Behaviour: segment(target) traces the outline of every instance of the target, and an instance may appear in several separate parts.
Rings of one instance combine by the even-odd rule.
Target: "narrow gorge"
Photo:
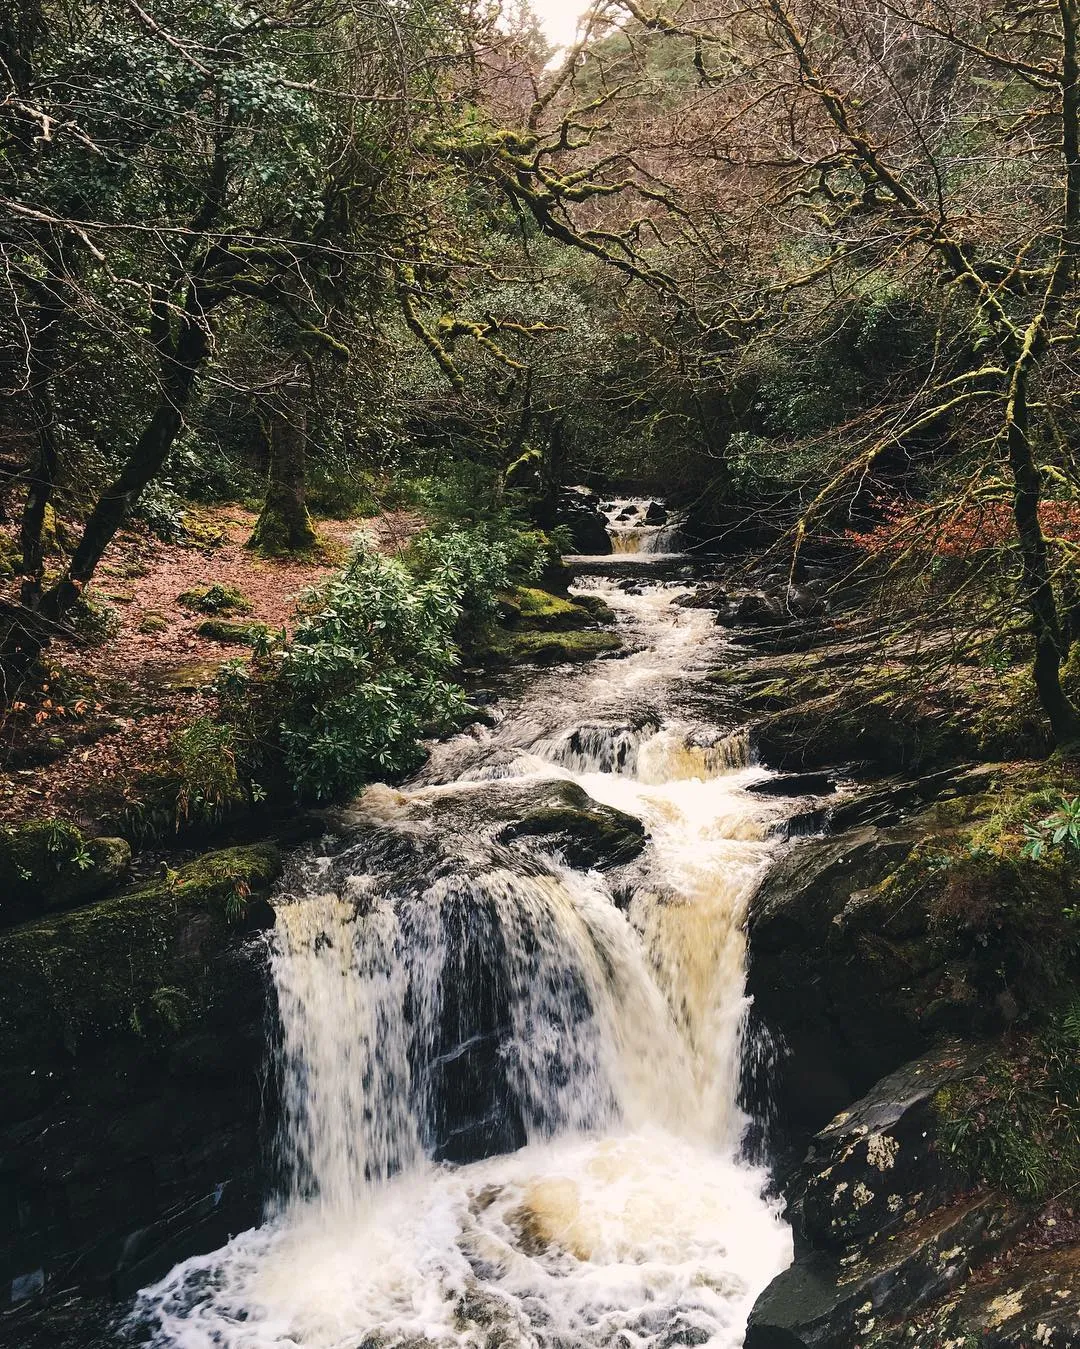
[[[707,675],[723,658],[725,638],[710,612],[679,607],[695,571],[672,550],[636,551],[618,538],[610,560],[576,559],[579,587],[612,607],[629,654],[573,671],[525,674],[484,725],[437,746],[420,776],[402,788],[367,788],[342,834],[298,858],[276,903],[269,957],[280,1024],[274,1058],[282,1110],[276,1145],[283,1178],[264,1225],[183,1264],[141,1295],[131,1323],[159,1346],[306,1346],[335,1349],[362,1344],[740,1344],[753,1300],[790,1258],[790,1237],[766,1170],[745,1158],[740,1064],[745,1051],[745,909],[791,806],[752,790],[771,775],[750,762],[746,735],[707,720]]]

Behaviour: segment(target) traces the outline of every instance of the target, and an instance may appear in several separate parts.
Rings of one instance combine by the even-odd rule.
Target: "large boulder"
[[[797,839],[772,869],[752,901],[748,921],[748,991],[753,999],[752,1012],[788,1049],[768,1082],[788,1139],[797,1143],[887,1073],[926,1050],[943,1033],[978,1037],[999,1032],[1019,1018],[1038,1015],[1052,989],[1069,975],[1074,943],[1062,918],[1077,891],[1066,868],[1033,862],[986,848],[977,824],[999,805],[999,791],[987,788],[990,770],[900,780],[850,796],[835,796],[807,813],[808,825],[841,827],[838,834]]]
[[[964,1339],[909,1338],[918,1310],[950,1294],[972,1269],[1003,1246],[1021,1222],[1014,1208],[984,1193],[945,1207],[889,1238],[871,1251],[852,1250],[845,1255],[814,1251],[802,1255],[764,1291],[751,1313],[744,1349],[870,1349],[870,1345],[911,1345],[918,1349],[941,1349],[946,1343],[963,1344]],[[903,1322],[894,1339],[879,1340],[873,1332],[884,1329],[887,1318]],[[971,1340],[981,1346],[998,1341]]]
[[[258,845],[208,854],[151,883],[83,908],[38,919],[0,934],[0,1193],[4,1193],[6,1218],[0,1229],[0,1284],[16,1302],[69,1286],[109,1296],[125,1296],[190,1254],[210,1248],[258,1218],[265,1178],[257,1174],[268,985],[261,946],[250,944],[254,930],[274,920],[266,897],[282,865],[277,848]]]
[[[39,820],[0,830],[0,926],[6,926],[43,913],[62,910],[93,901],[117,887],[127,876],[132,853],[126,841],[120,838],[87,838],[77,827],[61,821]]]
[[[788,1051],[773,1086],[781,1119],[792,1134],[805,1137],[886,1072],[920,1050],[926,1043],[902,990],[911,982],[911,962],[900,929],[917,911],[854,930],[844,916],[854,917],[853,896],[864,895],[910,852],[913,837],[905,828],[892,832],[867,825],[833,837],[797,841],[769,873],[753,901],[748,922],[748,988],[755,1016],[781,1037]]]
[[[969,1177],[941,1142],[934,1098],[944,1087],[972,1070],[985,1056],[985,1048],[950,1041],[887,1077],[815,1136],[806,1159],[792,1185],[789,1214],[796,1232],[797,1260],[764,1291],[751,1314],[746,1349],[849,1349],[888,1315],[904,1316],[949,1292],[1025,1221],[1021,1209],[995,1194],[965,1193]]]
[[[638,819],[614,808],[592,801],[583,790],[567,782],[561,802],[535,806],[500,831],[498,838],[503,844],[525,839],[536,846],[559,853],[574,867],[605,869],[631,861],[643,851],[646,841],[646,831]]]
[[[600,497],[584,488],[570,487],[562,490],[559,495],[556,513],[556,523],[569,532],[575,552],[586,556],[610,555],[614,548],[607,528],[607,520],[600,508]]]

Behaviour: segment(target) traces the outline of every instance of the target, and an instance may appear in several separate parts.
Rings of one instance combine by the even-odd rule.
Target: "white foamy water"
[[[744,740],[687,721],[627,713],[706,667],[717,635],[707,614],[673,608],[679,587],[647,587],[634,595],[603,581],[598,585],[639,647],[624,660],[540,677],[498,726],[443,749],[424,783],[409,790],[372,789],[358,805],[359,823],[418,848],[437,845],[438,864],[366,857],[362,841],[312,866],[279,909],[271,956],[281,1018],[282,1152],[288,1179],[264,1226],[239,1235],[223,1250],[185,1262],[140,1297],[135,1318],[157,1345],[193,1349],[385,1349],[395,1346],[663,1349],[682,1343],[737,1349],[755,1296],[791,1260],[790,1233],[766,1191],[768,1176],[739,1155],[746,1120],[736,1101],[745,1001],[744,910],[773,848],[764,832],[784,810],[744,791],[765,774],[749,763]],[[651,840],[640,861],[608,876],[572,870],[521,845],[499,848],[480,838],[488,794],[561,780],[643,821]],[[462,1165],[432,1160],[454,1153],[458,1116],[468,1117],[472,1150],[514,1149]],[[462,820],[479,821],[467,840]]]
[[[606,526],[615,554],[634,554],[639,553],[671,556],[678,549],[680,538],[680,525],[677,519],[669,517],[662,523],[649,524],[646,517],[653,502],[649,499],[619,499],[601,508],[606,520]]]

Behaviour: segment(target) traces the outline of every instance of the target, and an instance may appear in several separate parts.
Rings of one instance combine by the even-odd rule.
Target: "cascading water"
[[[674,518],[657,502],[647,499],[620,499],[601,506],[614,554],[673,555],[678,549],[681,537],[680,521]]]
[[[765,773],[749,764],[744,742],[692,717],[697,676],[715,664],[721,636],[706,613],[675,607],[682,586],[585,578],[616,610],[632,654],[579,671],[539,673],[494,724],[438,746],[411,789],[370,788],[356,807],[355,832],[304,864],[281,900],[270,954],[280,1016],[281,1150],[287,1181],[265,1224],[211,1255],[187,1261],[140,1297],[132,1322],[157,1345],[194,1349],[387,1349],[391,1346],[601,1346],[740,1345],[753,1298],[790,1259],[790,1235],[767,1191],[767,1174],[739,1156],[745,1119],[736,1102],[744,996],[744,909],[769,855],[768,827],[784,810],[743,790]],[[643,822],[651,840],[641,859],[603,873],[576,871],[525,843],[500,843],[499,830],[520,808],[569,783]]]

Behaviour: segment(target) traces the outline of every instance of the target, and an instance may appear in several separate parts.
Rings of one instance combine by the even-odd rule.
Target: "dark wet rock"
[[[757,795],[787,797],[822,796],[834,793],[838,787],[832,775],[820,772],[816,773],[809,772],[798,774],[785,774],[748,786],[747,790]]]
[[[606,868],[630,862],[644,850],[646,839],[645,827],[636,818],[610,807],[593,802],[582,792],[582,800],[575,804],[565,803],[535,807],[518,820],[506,826],[498,836],[500,842],[508,843],[523,839],[561,853],[572,866],[587,868]]]
[[[646,525],[663,525],[667,523],[669,518],[667,510],[658,502],[652,500],[646,507],[643,518]]]
[[[879,1081],[864,1097],[839,1114],[814,1137],[794,1191],[792,1210],[801,1238],[818,1248],[839,1248],[885,1236],[914,1222],[953,1200],[967,1184],[967,1174],[939,1144],[934,1097],[947,1084],[969,1074],[987,1057],[987,1045],[951,1040]]]
[[[1006,1244],[1021,1221],[1014,1209],[994,1196],[981,1195],[944,1207],[864,1250],[854,1248],[843,1255],[815,1250],[801,1256],[765,1290],[752,1311],[745,1341],[746,1349],[851,1349],[884,1343],[873,1335],[887,1318],[900,1317],[910,1326],[912,1314],[948,1294],[963,1281],[971,1269]],[[896,1344],[914,1344],[926,1349],[942,1349],[943,1340],[912,1340],[906,1330]]]
[[[754,999],[755,1014],[782,1036],[789,1049],[777,1087],[781,1114],[793,1132],[816,1128],[881,1075],[921,1049],[924,1041],[904,1006],[896,1007],[887,994],[910,975],[905,961],[883,979],[882,962],[889,959],[888,932],[872,933],[864,945],[844,928],[842,917],[854,895],[871,887],[906,856],[912,845],[912,836],[891,838],[879,829],[868,827],[842,835],[796,843],[768,874],[753,903],[749,920],[748,991]]]
[[[806,1159],[790,1187],[789,1215],[796,1230],[797,1260],[760,1296],[752,1314],[746,1342],[748,1349],[803,1345],[804,1349],[848,1349],[888,1314],[903,1314],[946,1294],[1025,1221],[1020,1208],[990,1193],[964,1195],[967,1175],[940,1143],[934,1097],[944,1086],[971,1071],[986,1055],[985,1047],[949,1042],[887,1077],[815,1136]]]
[[[600,509],[600,498],[586,489],[578,488],[568,488],[560,492],[556,512],[556,522],[570,533],[573,551],[587,556],[606,555],[613,553],[612,543],[607,530],[607,521]]]
[[[737,627],[769,627],[785,621],[788,616],[783,600],[776,595],[759,590],[745,592],[729,599],[717,607],[717,621],[724,626]]]
[[[78,828],[65,822],[40,819],[0,830],[0,926],[6,926],[44,913],[65,910],[97,899],[118,887],[126,877],[131,862],[131,846],[122,838],[86,838]]]
[[[928,1307],[916,1306],[905,1314],[894,1314],[880,1320],[863,1339],[863,1349],[962,1349],[977,1345],[979,1349],[1075,1349],[1080,1343],[1080,1246],[1069,1244],[1058,1249],[1040,1250],[975,1271],[974,1276],[948,1297]]]
[[[253,929],[274,918],[265,898],[282,865],[277,848],[261,845],[209,854],[155,882],[74,911],[46,917],[0,934],[0,1192],[5,1196],[4,1225],[0,1227],[0,1283],[10,1292],[41,1284],[31,1301],[71,1285],[87,1293],[124,1296],[196,1250],[209,1249],[258,1217],[263,1185],[258,1168],[267,983],[262,944],[250,945]]]

